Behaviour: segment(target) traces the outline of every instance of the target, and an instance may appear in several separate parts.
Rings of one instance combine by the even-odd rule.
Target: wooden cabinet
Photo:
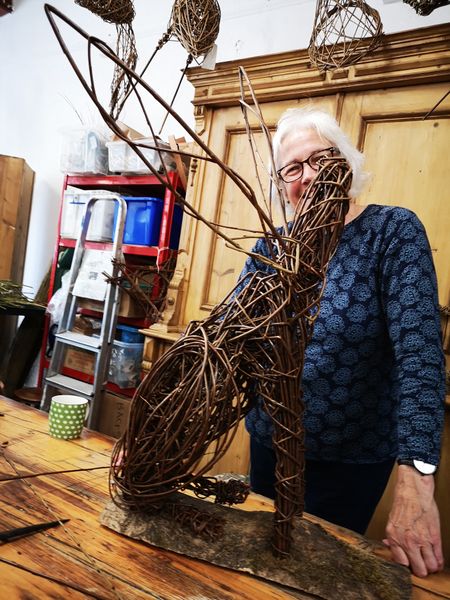
[[[23,158],[0,155],[0,280],[10,280],[21,285],[23,279],[24,266],[34,179],[34,173]],[[0,314],[0,356],[3,360],[2,370],[7,368],[8,350],[15,334],[17,318]]]
[[[256,179],[239,102],[238,66],[243,66],[252,82],[268,127],[273,130],[280,115],[287,107],[310,105],[332,111],[354,143],[367,155],[366,168],[375,175],[360,200],[365,203],[395,204],[413,209],[425,224],[433,250],[438,277],[440,303],[450,304],[450,272],[448,268],[450,217],[446,195],[450,184],[450,170],[448,166],[448,141],[450,137],[450,97],[446,98],[428,118],[423,118],[448,91],[450,75],[450,24],[385,36],[382,46],[358,64],[332,72],[320,73],[311,67],[306,51],[297,51],[218,64],[214,71],[191,69],[187,76],[195,88],[194,105],[197,131],[218,156],[256,187]],[[202,224],[188,217],[184,225],[186,254],[181,256],[177,267],[182,274],[182,294],[178,322],[172,322],[172,327],[181,330],[187,322],[207,316],[212,307],[234,286],[246,256],[231,251]],[[257,225],[256,216],[239,190],[229,182],[218,168],[208,163],[200,163],[188,186],[188,201],[208,219],[230,226]],[[215,472],[248,473],[248,442],[242,423],[237,436],[226,456],[215,466]],[[437,477],[439,501],[443,515],[443,537],[447,540],[446,555],[450,557],[450,515],[448,505],[449,471]],[[385,498],[381,503],[371,531],[382,537],[388,504]],[[447,422],[443,456],[448,456],[450,443]]]
[[[428,119],[422,118],[447,93],[450,74],[450,25],[443,25],[388,36],[380,49],[356,65],[323,75],[310,67],[306,50],[219,64],[214,72],[191,69],[188,76],[196,89],[194,104],[198,132],[215,153],[256,187],[254,170],[241,111],[238,105],[239,91],[237,71],[239,64],[245,68],[253,84],[268,126],[273,130],[280,115],[287,107],[311,105],[334,113],[355,144],[367,155],[366,168],[375,174],[362,199],[363,203],[373,202],[398,204],[412,208],[425,223],[434,249],[440,286],[440,301],[448,305],[450,289],[449,271],[444,261],[448,253],[449,212],[446,208],[444,195],[448,185],[449,171],[446,159],[449,130],[450,96],[445,100]],[[188,218],[185,227],[189,229],[185,275],[185,294],[182,323],[203,317],[234,285],[245,258],[224,246],[203,224]],[[188,200],[208,218],[227,225],[256,224],[256,218],[244,197],[215,166],[201,162],[189,187]]]
[[[32,196],[34,173],[23,159],[14,157],[0,155],[0,242],[2,250],[0,254],[0,279],[10,279],[17,283],[22,282],[24,263]]]

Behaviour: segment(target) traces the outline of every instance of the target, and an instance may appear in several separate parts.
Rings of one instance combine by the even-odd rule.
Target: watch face
[[[436,471],[437,467],[434,465],[418,460],[413,460],[414,467],[421,473],[425,475],[430,475],[434,473]]]

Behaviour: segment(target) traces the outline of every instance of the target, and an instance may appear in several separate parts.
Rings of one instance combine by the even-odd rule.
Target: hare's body
[[[131,505],[147,509],[168,500],[174,491],[193,489],[198,495],[211,493],[211,481],[202,477],[226,451],[239,422],[259,396],[274,423],[274,448],[277,456],[274,548],[278,554],[288,553],[292,518],[303,511],[303,443],[301,381],[305,345],[309,341],[323,288],[326,266],[336,246],[346,210],[346,196],[339,194],[330,199],[324,199],[320,176],[312,191],[316,200],[304,214],[298,214],[282,247],[268,239],[266,244],[272,244],[274,262],[269,273],[257,271],[236,286],[229,298],[215,308],[206,320],[189,324],[183,337],[157,361],[135,394],[128,429],[115,450],[124,457],[113,473],[113,489]],[[335,161],[320,173],[327,178],[346,171],[343,161]],[[207,451],[211,457],[197,467]]]

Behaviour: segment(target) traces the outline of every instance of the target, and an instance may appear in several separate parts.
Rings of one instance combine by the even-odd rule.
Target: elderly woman
[[[404,208],[376,205],[361,206],[355,202],[367,178],[362,171],[363,155],[351,144],[330,114],[310,109],[290,109],[281,117],[273,140],[275,160],[286,200],[293,210],[306,210],[309,200],[301,197],[316,174],[321,156],[343,156],[350,164],[353,174],[350,206],[341,240],[328,268],[326,284],[312,339],[307,347],[302,383],[305,406],[306,463],[305,472],[305,511],[364,534],[396,461],[399,465],[393,505],[388,520],[385,543],[390,547],[394,560],[411,568],[418,577],[441,570],[443,566],[438,509],[434,500],[434,474],[439,461],[445,390],[444,365],[439,322],[436,278],[429,244],[423,227],[414,213]],[[251,441],[251,487],[256,492],[274,498],[275,456],[272,446],[272,423],[260,400],[245,418]],[[271,271],[269,267],[249,257],[241,277],[256,270]],[[264,239],[254,247],[259,254],[269,253]]]

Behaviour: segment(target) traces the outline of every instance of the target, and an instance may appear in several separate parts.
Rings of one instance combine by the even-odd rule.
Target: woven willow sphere
[[[89,10],[107,22],[117,24],[131,24],[135,15],[134,5],[132,0],[75,0],[75,3]]]
[[[217,0],[175,0],[172,10],[170,28],[171,32],[178,40],[188,53],[195,58],[199,56],[207,54],[212,47],[217,37],[219,32],[221,12]]]
[[[411,6],[416,12],[418,14],[422,16],[426,16],[430,14],[436,9],[442,6],[450,4],[450,0],[403,0],[403,2]]]
[[[317,0],[314,26],[308,51],[312,64],[322,71],[346,66],[358,62],[361,58],[374,50],[381,42],[383,33],[381,20],[378,12],[362,0]]]

